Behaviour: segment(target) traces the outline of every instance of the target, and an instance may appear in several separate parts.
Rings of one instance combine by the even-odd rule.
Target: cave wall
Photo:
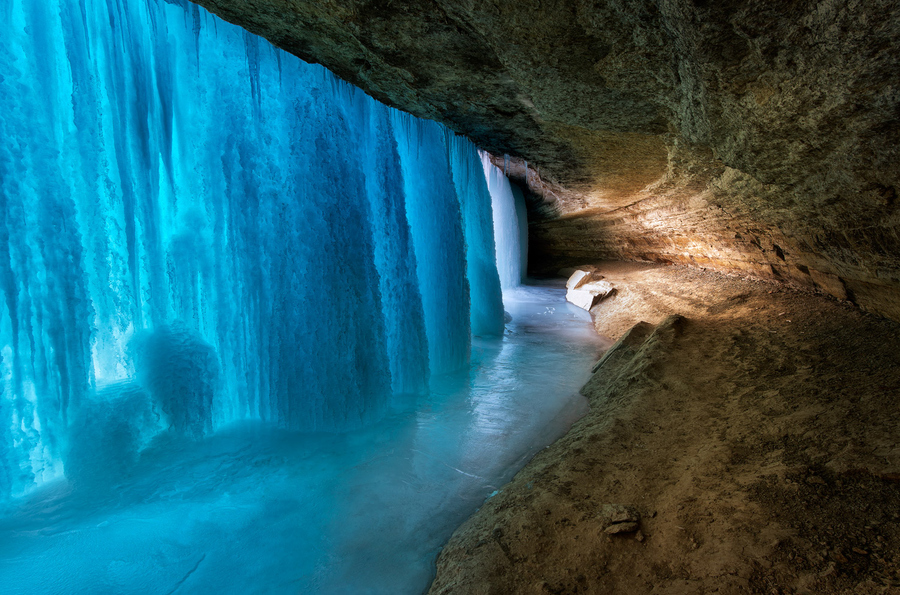
[[[730,272],[742,272],[812,287],[889,317],[900,320],[900,204],[897,199],[900,158],[900,2],[893,0],[721,0],[648,0],[394,1],[200,0],[209,9],[309,61],[321,63],[376,98],[420,116],[440,120],[497,156],[512,155],[510,174],[530,189],[531,243],[535,264],[544,268],[608,257],[689,264]]]

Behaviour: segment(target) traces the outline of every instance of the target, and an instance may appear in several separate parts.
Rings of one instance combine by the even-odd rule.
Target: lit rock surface
[[[900,317],[900,203],[897,199],[900,89],[900,8],[896,1],[802,0],[788,4],[767,0],[690,1],[686,0],[566,0],[555,3],[439,0],[390,2],[374,1],[200,0],[203,5],[305,59],[321,63],[375,97],[418,115],[440,120],[498,156],[513,155],[509,173],[530,189],[533,265],[554,267],[608,257],[676,263],[767,277],[818,289],[896,319]]]

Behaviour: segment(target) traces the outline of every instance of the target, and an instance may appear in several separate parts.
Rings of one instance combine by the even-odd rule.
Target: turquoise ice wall
[[[317,66],[308,65],[191,4],[156,0],[1,0],[5,42],[0,45],[0,455],[0,494],[20,493],[72,466],[87,442],[108,441],[136,449],[156,432],[173,431],[196,437],[237,419],[260,419],[299,430],[342,430],[378,419],[394,394],[426,392],[430,376],[466,366],[471,334],[500,334],[503,314],[494,256],[490,199],[475,148],[440,126],[385,108]]]

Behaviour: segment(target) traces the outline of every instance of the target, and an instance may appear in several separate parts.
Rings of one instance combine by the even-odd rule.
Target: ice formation
[[[432,377],[467,365],[471,336],[501,334],[503,313],[494,253],[490,199],[475,148],[440,126],[389,110],[316,66],[307,65],[186,2],[170,0],[6,0],[0,8],[5,25],[0,57],[0,416],[0,498],[19,495],[56,476],[87,477],[123,469],[153,436],[168,430],[193,439],[236,420],[260,420],[291,429],[328,430],[355,428],[381,416],[396,395],[425,392]]]
[[[482,152],[481,157],[484,172],[492,199],[494,228],[496,236],[496,261],[502,287],[504,291],[518,287],[524,278],[527,267],[527,227],[526,208],[523,194],[518,186],[510,183],[505,171],[508,167],[508,155],[505,159],[503,171],[491,163],[489,154]]]

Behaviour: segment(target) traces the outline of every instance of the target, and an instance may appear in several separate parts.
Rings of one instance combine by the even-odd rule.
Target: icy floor
[[[587,313],[565,303],[563,289],[528,287],[506,296],[506,308],[513,317],[503,341],[475,339],[470,372],[433,380],[430,397],[399,399],[388,418],[366,430],[340,435],[297,435],[249,423],[227,428],[202,443],[160,442],[146,450],[132,477],[117,485],[74,488],[64,482],[48,485],[0,517],[0,592],[5,594],[334,593],[420,593],[428,588],[439,549],[458,525],[537,451],[562,434],[587,407],[577,392],[605,343],[593,333]]]

